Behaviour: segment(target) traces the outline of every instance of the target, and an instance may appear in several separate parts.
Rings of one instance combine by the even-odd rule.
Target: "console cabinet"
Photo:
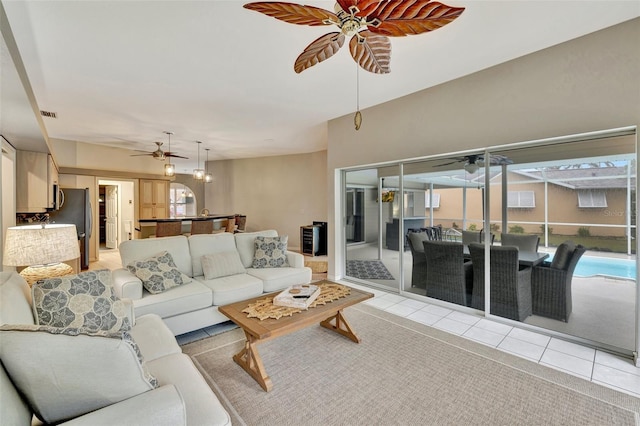
[[[169,217],[169,181],[161,180],[140,180],[139,191],[140,208],[139,217],[141,219],[164,219]]]

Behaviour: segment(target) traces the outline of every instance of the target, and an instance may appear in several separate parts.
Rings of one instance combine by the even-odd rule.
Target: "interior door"
[[[110,185],[106,187],[105,199],[106,198],[105,212],[106,230],[106,239],[105,243],[107,248],[114,249],[118,247],[118,237],[117,239],[118,231],[117,227],[118,219],[118,196],[117,191],[118,187]]]

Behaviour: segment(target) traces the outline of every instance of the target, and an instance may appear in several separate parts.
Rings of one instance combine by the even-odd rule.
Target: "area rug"
[[[362,279],[394,280],[394,278],[385,266],[380,260],[347,260],[346,269],[346,276]]]
[[[267,393],[239,366],[233,362],[232,356],[243,347],[244,337],[240,328],[183,347],[184,352],[190,355],[232,417],[233,425],[451,425],[468,424],[493,425],[634,425],[640,409],[640,399],[549,368],[475,342],[360,304],[345,310],[345,315],[362,341],[359,345],[323,327],[313,326],[258,345],[265,368],[273,383],[273,389]]]

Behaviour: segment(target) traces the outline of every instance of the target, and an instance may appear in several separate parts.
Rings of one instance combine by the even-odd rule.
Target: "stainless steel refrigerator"
[[[80,248],[80,266],[82,270],[88,269],[89,265],[89,240],[91,236],[92,226],[92,212],[89,189],[61,189],[59,210],[49,212],[49,220],[51,223],[66,224],[73,224],[76,226]]]

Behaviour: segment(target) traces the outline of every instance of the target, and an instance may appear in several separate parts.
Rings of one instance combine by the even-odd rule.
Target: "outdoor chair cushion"
[[[557,248],[550,266],[551,268],[565,270],[570,260],[575,249],[575,244],[570,241],[566,241],[561,244]]]

